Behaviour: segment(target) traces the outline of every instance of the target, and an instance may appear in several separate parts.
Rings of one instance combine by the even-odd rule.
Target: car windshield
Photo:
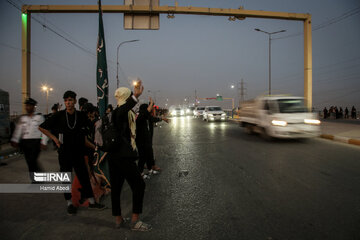
[[[221,107],[210,107],[209,106],[208,111],[222,111]]]
[[[192,107],[187,108],[190,110],[194,110],[196,108]]]
[[[176,111],[180,111],[182,109],[178,108],[175,108]]]
[[[278,100],[277,100],[279,108],[279,112],[282,113],[293,113],[306,112],[308,111],[304,104],[304,100],[302,99],[280,99]]]
[[[202,107],[198,107],[197,110],[204,110],[206,108]]]

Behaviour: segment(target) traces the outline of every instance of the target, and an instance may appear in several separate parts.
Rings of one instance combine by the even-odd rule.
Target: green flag
[[[108,85],[109,87],[108,81],[107,64],[106,57],[105,42],[103,22],[102,17],[101,4],[101,0],[99,2],[99,28],[97,46],[97,79],[96,77],[97,83],[97,105],[99,109],[99,112],[101,117],[105,115],[106,108],[108,104]]]
[[[104,117],[108,103],[108,78],[107,67],[105,42],[103,22],[102,17],[101,4],[101,0],[99,0],[99,28],[97,46],[97,68],[96,72],[97,72],[96,78],[97,82],[97,105],[99,109],[99,113],[101,117]],[[106,160],[106,156],[102,151],[98,151],[97,159],[95,169],[96,173],[100,175],[103,180],[105,180],[105,186],[108,187],[110,186],[109,180],[109,174],[108,165]]]

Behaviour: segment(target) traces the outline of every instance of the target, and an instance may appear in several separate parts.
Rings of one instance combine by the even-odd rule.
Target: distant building
[[[0,140],[2,143],[8,141],[10,137],[10,114],[9,97],[9,93],[1,89],[0,90]]]

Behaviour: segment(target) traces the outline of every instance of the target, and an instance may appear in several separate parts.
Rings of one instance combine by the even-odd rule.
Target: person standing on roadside
[[[347,107],[345,109],[345,119],[348,119],[349,117],[349,111]]]
[[[325,107],[323,111],[323,118],[326,119],[328,114],[328,111],[326,107]]]
[[[353,105],[351,111],[351,117],[352,119],[356,119],[356,109]]]
[[[138,168],[144,179],[148,178],[148,174],[147,176],[144,172],[143,174],[145,162],[148,169],[150,175],[154,174],[155,175],[159,173],[157,169],[153,169],[156,167],[155,164],[152,142],[153,135],[153,131],[152,131],[154,123],[159,122],[163,120],[168,123],[168,119],[161,117],[155,117],[150,113],[153,111],[154,103],[151,97],[149,104],[142,104],[139,108],[139,114],[136,121],[136,142],[138,149],[139,153],[139,157]]]
[[[82,97],[78,99],[80,100],[78,102],[79,106],[79,110],[82,111],[83,111],[83,109],[84,105],[88,103],[88,99],[87,99],[83,97]]]
[[[34,182],[33,176],[33,172],[41,172],[42,170],[38,162],[38,159],[41,149],[46,149],[47,142],[48,138],[40,132],[38,128],[40,124],[44,122],[44,117],[39,113],[35,113],[36,106],[37,102],[32,98],[28,98],[25,102],[25,107],[27,114],[21,116],[16,126],[13,134],[11,140],[11,145],[16,148],[19,148],[23,151],[30,175],[31,181]]]
[[[89,201],[89,209],[94,209],[101,210],[105,208],[105,206],[96,202],[94,196],[90,183],[89,175],[86,164],[84,160],[84,147],[86,146],[95,149],[94,144],[88,142],[86,129],[87,125],[87,117],[84,112],[78,111],[75,109],[76,99],[76,93],[69,90],[64,93],[63,97],[65,105],[65,110],[59,111],[40,125],[39,130],[53,140],[56,144],[58,148],[58,157],[61,172],[70,172],[74,169],[77,176],[82,187],[84,195]],[[73,205],[71,193],[63,193],[68,206],[67,211],[69,215],[75,215],[78,209]],[[54,136],[51,132],[52,130],[56,130],[59,136]]]
[[[144,89],[140,80],[134,87],[134,92],[132,93],[130,89],[124,87],[118,88],[115,92],[115,97],[117,100],[117,108],[113,110],[112,117],[112,121],[118,134],[120,140],[119,147],[115,150],[108,153],[108,159],[110,176],[112,209],[112,215],[115,216],[115,227],[119,228],[125,225],[125,221],[122,215],[120,204],[120,197],[124,181],[127,181],[132,191],[132,215],[130,224],[130,228],[135,231],[147,231],[151,230],[151,226],[141,221],[139,216],[142,212],[145,187],[145,183],[139,171],[135,162],[138,157],[136,150],[135,136],[136,134],[135,114],[132,109],[137,104],[139,96],[141,95]]]

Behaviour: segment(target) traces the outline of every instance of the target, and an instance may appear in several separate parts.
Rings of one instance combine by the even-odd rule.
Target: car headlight
[[[286,121],[276,120],[272,120],[272,125],[277,126],[283,126],[283,127],[287,126],[287,122]]]
[[[172,115],[176,115],[176,111],[172,111],[171,115],[172,113]]]
[[[184,113],[184,110],[181,110],[180,114],[183,115],[184,115],[185,111]]]
[[[208,114],[208,116],[213,117],[213,114]]]
[[[304,119],[304,123],[309,124],[318,125],[322,122],[320,120],[314,119]]]
[[[188,109],[187,108],[186,113],[190,113],[190,110]]]
[[[224,113],[220,115],[223,116],[223,117],[227,115]]]

